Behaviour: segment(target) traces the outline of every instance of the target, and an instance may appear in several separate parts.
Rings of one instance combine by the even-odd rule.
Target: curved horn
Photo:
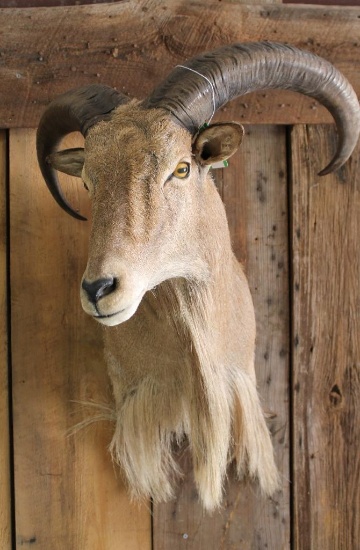
[[[64,197],[58,180],[57,173],[47,161],[48,156],[55,151],[59,143],[64,136],[72,132],[79,131],[85,136],[90,127],[107,117],[114,108],[131,100],[128,97],[107,86],[95,84],[72,90],[60,96],[50,103],[41,118],[37,132],[37,153],[39,165],[43,176],[50,191],[57,202],[67,213],[80,220],[86,219],[73,209]]]
[[[232,99],[253,91],[277,88],[293,90],[315,98],[327,108],[335,119],[339,135],[337,151],[333,159],[319,174],[324,175],[339,168],[350,156],[357,142],[360,131],[360,110],[357,96],[346,78],[330,63],[311,53],[286,45],[267,42],[257,42],[231,45],[194,57],[185,64],[191,71],[177,66],[167,78],[142,104],[148,108],[154,107],[165,109],[193,134],[212,116],[213,112]]]

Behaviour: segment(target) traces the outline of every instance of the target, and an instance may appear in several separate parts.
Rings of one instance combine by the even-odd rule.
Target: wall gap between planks
[[[154,550],[155,548],[154,535],[154,531],[155,527],[154,524],[154,503],[152,499],[150,501],[150,513],[151,517],[150,520],[151,524],[150,528],[151,544],[151,550]]]
[[[288,285],[289,293],[288,297],[289,309],[289,344],[288,348],[289,352],[289,427],[289,474],[290,478],[289,487],[290,544],[290,548],[296,548],[294,521],[294,478],[295,474],[294,465],[294,446],[293,442],[294,434],[294,402],[293,398],[294,374],[294,361],[293,350],[294,328],[294,309],[293,305],[294,301],[293,252],[293,176],[292,153],[292,130],[293,126],[286,126],[286,163],[287,185],[288,224]]]

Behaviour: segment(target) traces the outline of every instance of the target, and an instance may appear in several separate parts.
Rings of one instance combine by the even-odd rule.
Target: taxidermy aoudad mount
[[[82,178],[92,202],[92,221],[88,261],[81,284],[81,303],[85,312],[104,325],[105,353],[114,396],[115,429],[110,452],[123,469],[133,496],[161,501],[172,497],[174,480],[180,473],[173,455],[174,445],[187,441],[190,448],[198,493],[205,508],[211,511],[221,503],[224,479],[229,462],[235,460],[239,477],[246,475],[258,480],[263,493],[270,495],[280,486],[271,441],[257,393],[254,366],[255,332],[254,310],[246,278],[232,251],[224,208],[209,171],[210,165],[228,158],[239,148],[243,135],[243,127],[235,122],[209,124],[216,110],[233,98],[253,91],[274,88],[290,89],[310,96],[321,102],[334,117],[338,132],[338,146],[334,158],[320,174],[326,174],[339,168],[350,156],[356,144],[360,128],[360,110],[356,94],[343,75],[328,62],[310,53],[282,44],[261,42],[231,45],[197,56],[176,68],[145,100],[133,100],[106,85],[94,84],[70,91],[54,100],[42,115],[37,134],[38,159],[43,176],[54,198],[64,210],[76,218],[85,219],[66,202],[59,185],[57,170]],[[80,131],[85,137],[84,148],[56,151],[61,139],[72,131]]]

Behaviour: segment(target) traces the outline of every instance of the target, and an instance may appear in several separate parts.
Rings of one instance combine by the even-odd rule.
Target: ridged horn
[[[73,209],[63,195],[58,179],[57,173],[47,161],[48,156],[53,153],[64,136],[72,132],[79,131],[85,136],[90,127],[107,117],[113,109],[122,104],[130,101],[128,97],[105,85],[94,84],[71,90],[52,101],[42,115],[37,132],[37,153],[40,169],[47,185],[56,202],[68,213],[81,221],[86,219]]]
[[[192,133],[196,133],[203,123],[209,120],[214,112],[233,98],[255,91],[270,89],[287,89],[305,94],[317,100],[327,108],[335,120],[338,132],[338,146],[334,158],[319,174],[324,175],[339,168],[350,156],[357,142],[360,131],[360,111],[358,99],[353,89],[345,77],[329,62],[311,53],[287,45],[267,42],[257,42],[226,46],[193,58],[185,63],[186,68],[176,67],[167,78],[143,103],[144,108],[161,108],[170,112],[173,117]]]

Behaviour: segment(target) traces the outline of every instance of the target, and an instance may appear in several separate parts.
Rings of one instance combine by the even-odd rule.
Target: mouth
[[[126,321],[132,317],[136,311],[140,303],[142,298],[142,293],[139,298],[134,301],[133,303],[126,307],[113,313],[105,314],[101,314],[98,310],[92,316],[96,321],[104,325],[109,326],[115,326],[122,323]]]
[[[93,315],[93,317],[97,320],[106,319],[114,317],[121,314],[126,311],[127,308],[120,310],[117,312],[111,314],[105,315]]]

